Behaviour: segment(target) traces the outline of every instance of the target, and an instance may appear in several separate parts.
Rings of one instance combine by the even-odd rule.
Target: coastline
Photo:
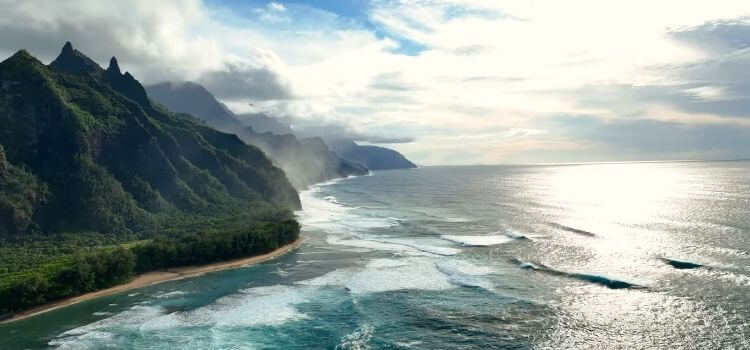
[[[99,297],[106,296],[134,289],[174,280],[199,276],[205,273],[237,268],[252,265],[278,257],[294,249],[302,242],[303,238],[299,237],[298,239],[269,253],[199,266],[191,266],[171,268],[165,270],[148,272],[143,274],[137,275],[129,282],[108,288],[71,297],[53,302],[20,312],[0,322],[2,324],[20,320],[54,310]]]

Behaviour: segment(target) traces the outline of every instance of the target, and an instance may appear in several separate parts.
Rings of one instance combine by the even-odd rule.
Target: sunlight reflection
[[[617,222],[627,225],[633,225],[645,222],[664,212],[673,210],[668,203],[678,195],[682,186],[683,175],[673,167],[655,164],[602,164],[592,165],[561,167],[557,173],[553,175],[550,181],[551,187],[549,193],[550,199],[554,202],[572,202],[572,212],[568,213],[570,217],[590,219],[594,218],[598,221]]]
[[[547,261],[554,265],[571,271],[620,277],[632,282],[650,284],[655,273],[664,268],[652,258],[675,245],[674,236],[661,234],[659,228],[674,213],[691,209],[685,207],[684,195],[700,189],[680,165],[657,163],[631,163],[627,164],[602,164],[563,166],[555,167],[549,177],[539,178],[529,194],[551,208],[546,214],[549,222],[541,224],[540,229],[545,230],[559,237],[558,243],[570,247],[568,254],[554,254],[561,258]]]

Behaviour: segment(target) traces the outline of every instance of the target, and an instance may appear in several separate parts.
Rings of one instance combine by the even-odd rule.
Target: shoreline
[[[165,270],[148,272],[143,274],[137,275],[129,282],[104,289],[83,294],[67,298],[32,308],[28,310],[17,313],[10,317],[0,321],[0,324],[9,323],[82,302],[96,298],[169,281],[199,276],[205,273],[238,268],[252,265],[278,257],[294,249],[302,242],[303,238],[299,237],[298,239],[271,252],[265,254],[242,258],[221,262],[198,266],[191,266],[170,268]]]

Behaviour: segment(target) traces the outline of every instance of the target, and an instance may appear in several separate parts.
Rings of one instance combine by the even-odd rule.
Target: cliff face
[[[274,166],[260,149],[247,145],[236,136],[217,131],[186,115],[179,115],[151,104],[144,88],[130,73],[122,74],[114,57],[106,71],[67,42],[59,57],[47,67],[23,49],[0,64],[0,144],[3,150],[0,181],[0,234],[22,234],[27,232],[88,231],[119,233],[137,233],[171,226],[203,218],[234,214],[246,217],[249,212],[300,208],[298,195],[283,172]]]
[[[163,83],[146,87],[151,98],[173,110],[194,115],[209,125],[224,131],[237,134],[242,140],[263,150],[277,165],[283,169],[295,187],[301,189],[315,183],[353,175],[364,175],[368,173],[367,168],[336,156],[320,138],[299,139],[291,133],[290,129],[272,118],[261,114],[237,116],[217,100],[209,91],[196,83],[186,82],[184,83]],[[244,126],[237,118],[242,118],[250,122],[252,126]],[[274,133],[289,131],[290,132],[281,134]]]

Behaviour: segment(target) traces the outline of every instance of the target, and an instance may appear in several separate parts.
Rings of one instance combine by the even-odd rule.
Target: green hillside
[[[67,232],[93,232],[147,236],[156,232],[197,230],[217,222],[235,222],[267,216],[289,216],[288,210],[299,208],[299,198],[284,173],[273,165],[259,149],[247,145],[236,136],[216,131],[186,115],[177,115],[151,103],[140,83],[129,73],[122,74],[114,57],[106,71],[67,43],[58,58],[47,67],[23,49],[0,64],[0,146],[3,150],[0,162],[0,236],[10,237]]]
[[[135,274],[175,266],[200,264],[268,252],[296,240],[299,234],[299,224],[293,220],[291,211],[300,207],[299,197],[282,170],[275,167],[262,151],[246,144],[236,136],[214,130],[188,114],[176,114],[152,103],[140,83],[129,73],[122,73],[114,57],[106,71],[67,42],[59,57],[47,66],[23,49],[0,64],[0,232],[0,319],[33,306],[126,282]]]

